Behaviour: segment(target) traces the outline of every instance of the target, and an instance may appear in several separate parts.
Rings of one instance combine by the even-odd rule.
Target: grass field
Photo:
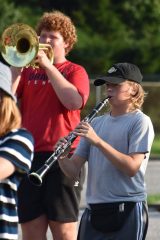
[[[153,195],[148,195],[147,200],[148,205],[156,204],[160,204],[160,194],[155,194]]]

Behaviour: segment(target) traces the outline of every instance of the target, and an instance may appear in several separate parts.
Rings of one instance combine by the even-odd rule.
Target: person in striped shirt
[[[21,127],[21,115],[18,108],[16,104],[16,99],[11,90],[11,72],[9,67],[0,62],[0,240],[14,240],[18,239],[18,227],[17,204],[17,190],[21,179],[24,173],[28,172],[31,166],[31,162],[33,157],[33,143],[34,143],[32,135],[25,129]]]

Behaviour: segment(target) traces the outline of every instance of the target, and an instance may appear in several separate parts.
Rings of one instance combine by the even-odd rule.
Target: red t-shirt
[[[44,70],[40,68],[36,69],[30,67],[24,69],[17,90],[17,98],[20,99],[20,108],[22,115],[22,121],[23,127],[27,128],[33,135],[35,143],[35,151],[53,151],[53,147],[60,137],[66,136],[77,126],[80,121],[80,110],[69,110],[64,107],[59,100]],[[89,81],[88,76],[85,70],[82,66],[75,64],[69,61],[63,62],[65,63],[55,65],[67,80],[76,86],[83,100],[83,108],[89,96]],[[77,146],[79,138],[77,138],[72,145],[73,149]]]

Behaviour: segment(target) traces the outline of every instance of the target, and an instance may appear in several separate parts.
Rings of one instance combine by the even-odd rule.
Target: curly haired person
[[[89,94],[89,80],[85,68],[68,60],[66,57],[72,49],[77,41],[77,35],[75,26],[69,17],[59,11],[53,11],[44,13],[39,22],[37,28],[40,43],[50,44],[53,49],[54,64],[52,64],[45,50],[39,49],[36,60],[40,67],[35,69],[31,67],[20,69],[12,67],[13,77],[13,88],[20,100],[20,107],[22,115],[23,125],[32,133],[35,140],[35,153],[31,171],[35,171],[41,167],[53,152],[54,146],[59,138],[68,134],[76,127],[80,120],[80,114],[87,101]],[[78,183],[67,178],[56,163],[45,177],[41,187],[33,186],[29,181],[27,177],[23,179],[19,189],[19,202],[18,209],[19,217],[22,229],[23,240],[45,240],[48,227],[49,227],[55,240],[75,240],[77,236],[77,225],[81,190],[84,179],[84,168],[81,172],[80,180]],[[72,155],[78,143],[79,139],[73,143],[70,155]]]

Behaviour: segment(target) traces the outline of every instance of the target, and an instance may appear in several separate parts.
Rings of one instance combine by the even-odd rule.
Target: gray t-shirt
[[[134,177],[130,177],[120,170],[114,166],[98,148],[90,144],[85,138],[81,138],[80,143],[77,148],[75,153],[80,156],[88,160],[88,170],[87,193],[86,192],[87,203],[102,203],[124,201],[142,201],[146,200],[146,193],[144,180],[144,176],[146,169],[148,161],[149,155],[154,137],[154,132],[153,128],[152,123],[149,117],[139,110],[131,113],[129,113],[116,117],[112,117],[109,113],[99,117],[96,117],[91,124],[95,131],[101,138],[112,146],[117,150],[125,154],[136,153],[145,153],[145,158],[143,161],[139,170]]]

